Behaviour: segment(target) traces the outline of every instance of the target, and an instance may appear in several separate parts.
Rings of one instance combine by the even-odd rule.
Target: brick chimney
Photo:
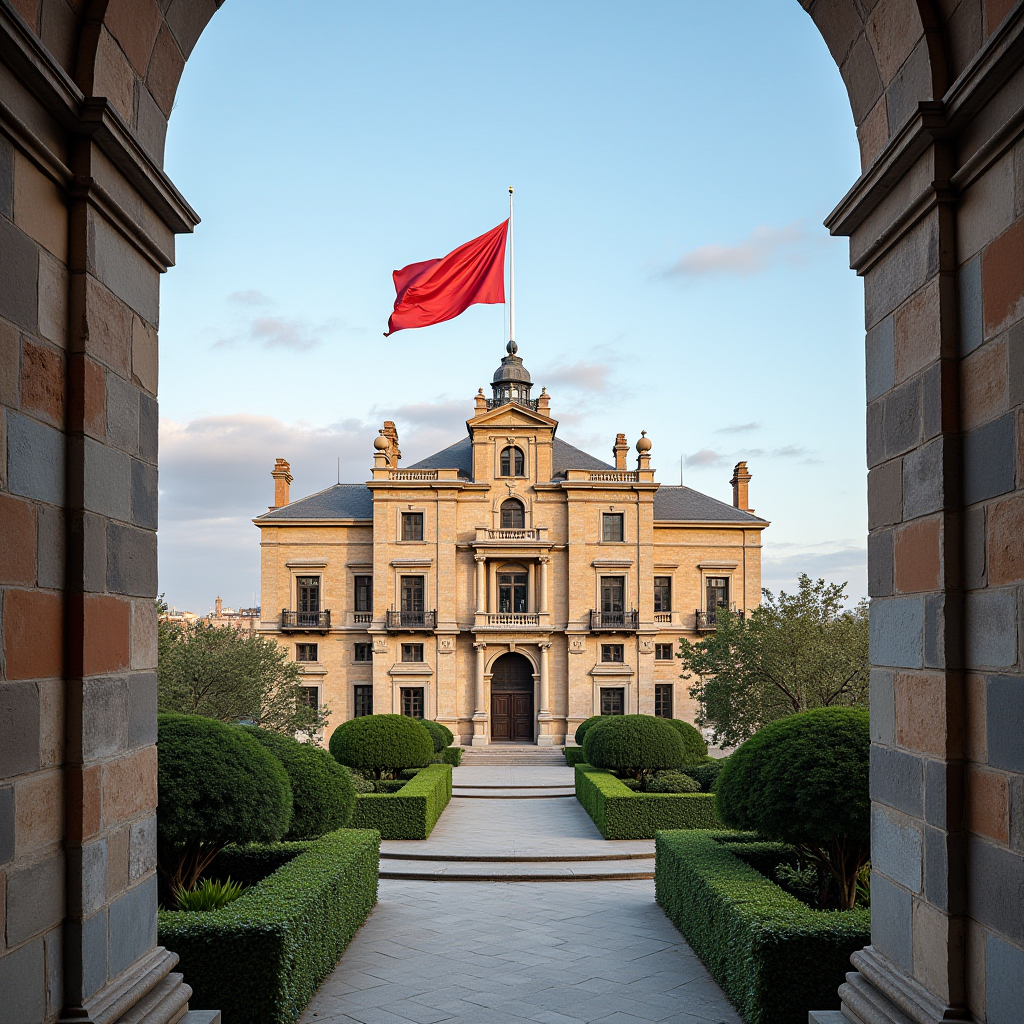
[[[746,461],[740,461],[735,465],[733,476],[730,482],[733,488],[733,504],[735,508],[750,512],[754,511],[749,507],[749,499],[748,488],[751,475],[748,471]]]
[[[625,470],[627,467],[626,460],[629,447],[624,433],[617,433],[612,451],[614,458],[615,468],[619,470]]]
[[[285,460],[278,457],[271,475],[275,482],[275,504],[270,508],[274,509],[282,507],[290,503],[290,484],[293,478],[290,472],[290,464]]]
[[[218,619],[222,618],[222,612],[223,608],[222,604],[222,600],[220,596],[217,596],[215,603],[215,617]]]

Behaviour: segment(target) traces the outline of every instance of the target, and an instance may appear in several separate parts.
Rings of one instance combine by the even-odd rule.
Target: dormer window
[[[508,446],[501,451],[500,460],[500,476],[525,476],[525,460],[523,450],[515,446]]]
[[[517,499],[512,498],[503,502],[500,509],[501,515],[501,528],[506,529],[522,529],[525,525],[525,511],[522,502]]]

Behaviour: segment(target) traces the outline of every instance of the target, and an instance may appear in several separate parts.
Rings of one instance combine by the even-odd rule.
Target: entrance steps
[[[546,881],[599,881],[653,879],[654,875],[654,853],[590,855],[514,856],[490,855],[456,855],[440,856],[409,854],[393,854],[381,852],[379,878],[433,881],[541,882]]]
[[[561,747],[538,747],[531,744],[492,744],[487,746],[475,747],[465,746],[461,762],[462,766],[506,766],[510,765],[527,766],[567,766]]]

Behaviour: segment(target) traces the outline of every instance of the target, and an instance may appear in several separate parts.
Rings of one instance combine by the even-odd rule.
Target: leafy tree
[[[689,694],[698,701],[697,725],[712,727],[714,743],[731,746],[741,743],[766,724],[808,709],[836,706],[867,706],[869,673],[867,601],[862,601],[852,610],[844,609],[845,584],[827,584],[801,573],[797,594],[779,593],[778,597],[764,589],[764,602],[745,619],[721,608],[715,632],[694,644],[682,638],[678,655],[685,673],[696,677]]]
[[[299,666],[288,660],[286,651],[273,640],[239,628],[213,626],[203,619],[192,623],[163,623],[158,635],[158,699],[160,711],[204,716],[226,722],[246,721],[265,729],[289,735],[299,732],[312,733],[325,727],[327,716],[326,708],[312,708],[306,704]]]

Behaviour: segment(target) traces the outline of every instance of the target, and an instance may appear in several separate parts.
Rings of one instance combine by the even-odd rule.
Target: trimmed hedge
[[[192,990],[191,1009],[221,1009],[226,1024],[293,1024],[323,980],[336,966],[348,943],[376,903],[379,859],[379,836],[369,831],[340,830],[303,845],[306,849],[222,909],[204,912],[161,912],[158,916],[158,942],[177,953]]]
[[[699,793],[634,793],[619,779],[610,773],[585,764],[577,764],[575,768],[575,786],[576,796],[605,839],[652,839],[658,829],[721,829],[721,823],[715,815],[713,794]]]
[[[825,911],[811,909],[729,851],[729,840],[742,840],[735,852],[777,863],[786,855],[779,844],[749,842],[750,836],[736,833],[663,831],[656,836],[656,900],[749,1024],[805,1024],[810,1010],[839,1008],[838,988],[844,980],[852,953],[870,943],[870,915],[867,910]]]
[[[665,718],[661,719],[674,728],[679,734],[684,746],[685,764],[690,765],[695,765],[701,762],[708,754],[707,744],[702,735],[692,724],[681,719]]]
[[[567,747],[563,748],[566,761],[568,766],[573,767],[578,764],[582,763],[586,763],[582,747],[579,746],[575,747]]]
[[[684,766],[681,771],[697,781],[700,785],[703,792],[712,792],[716,783],[718,776],[728,762],[728,758],[713,759],[709,757],[702,763],[694,765]]]
[[[590,728],[602,720],[602,718],[607,716],[596,715],[587,719],[578,726],[574,735],[574,740],[578,745],[582,746],[586,734]]]
[[[588,730],[583,742],[583,748],[586,759],[592,766],[615,770],[637,778],[657,770],[680,768],[687,762],[681,732],[668,724],[669,720],[647,715],[635,715],[608,716]]]
[[[331,735],[328,746],[331,754],[339,763],[364,771],[372,772],[375,778],[390,776],[402,769],[429,765],[434,753],[434,745],[430,732],[417,720],[399,714],[376,714],[351,719],[340,724]]]
[[[434,753],[440,753],[446,747],[453,742],[454,736],[450,729],[442,724],[429,719],[418,719],[419,723],[425,727],[432,737]]]
[[[428,765],[421,770],[396,793],[358,794],[351,823],[354,828],[370,828],[379,831],[382,839],[426,839],[452,796],[452,765]]]
[[[446,746],[441,752],[445,763],[454,767],[460,765],[462,759],[464,748],[456,746]]]

